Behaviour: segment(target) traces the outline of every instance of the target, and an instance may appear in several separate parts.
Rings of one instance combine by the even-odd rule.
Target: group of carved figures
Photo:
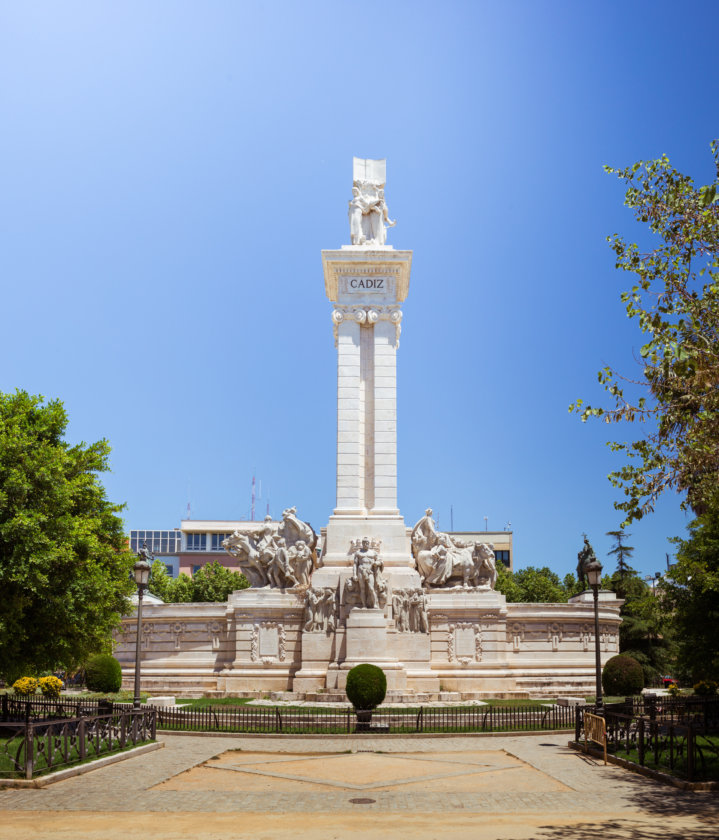
[[[337,621],[337,593],[335,588],[330,587],[312,588],[307,590],[306,597],[304,631],[309,632],[332,632],[336,629]]]
[[[384,185],[376,182],[363,180],[353,180],[352,197],[349,203],[348,216],[349,214],[351,245],[378,245],[382,246],[386,244],[386,229],[395,225],[397,221],[390,220],[386,203],[384,197]]]
[[[410,632],[429,633],[429,622],[426,596],[421,588],[413,589],[398,589],[392,591],[392,606],[396,629],[400,632]]]
[[[254,532],[236,531],[222,543],[225,549],[239,560],[240,566],[252,587],[274,587],[283,589],[309,586],[312,573],[317,565],[317,536],[311,526],[297,518],[295,507],[284,510],[279,525],[268,516],[260,529]],[[493,546],[485,543],[462,541],[446,533],[437,531],[432,514],[429,508],[412,530],[411,547],[424,589],[457,586],[493,589],[497,578]],[[384,566],[379,553],[380,541],[365,537],[351,541],[349,553],[352,559],[353,574],[345,583],[342,602],[347,605],[373,609],[384,608],[388,599],[389,588],[383,573]]]
[[[411,538],[412,550],[424,587],[428,588],[461,585],[466,588],[471,587],[494,589],[497,577],[493,545],[479,542],[466,542],[436,530],[431,509],[427,509],[425,515],[413,528]]]
[[[282,520],[277,526],[268,514],[261,529],[254,532],[236,531],[223,542],[223,548],[239,560],[241,569],[252,587],[294,588],[309,585],[311,575],[317,561],[316,552],[317,536],[309,524],[298,519],[295,507],[283,511]]]

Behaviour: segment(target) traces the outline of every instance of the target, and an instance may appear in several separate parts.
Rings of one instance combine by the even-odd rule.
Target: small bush
[[[625,654],[620,654],[609,659],[604,666],[602,677],[602,682],[605,694],[615,696],[640,694],[644,686],[644,675],[642,667],[637,660]]]
[[[667,686],[667,690],[670,696],[674,697],[678,697],[681,693],[681,689],[677,683],[671,683]]]
[[[59,678],[52,676],[46,676],[39,679],[39,688],[44,697],[55,699],[55,698],[59,698],[62,688],[62,682]]]
[[[349,700],[357,710],[371,710],[377,707],[384,700],[386,693],[386,677],[381,668],[370,664],[361,664],[351,669],[347,675],[346,693]]]
[[[86,682],[87,688],[91,691],[105,693],[119,691],[122,680],[121,666],[117,659],[108,654],[97,654],[89,659],[85,666]]]
[[[14,692],[19,695],[26,696],[31,696],[36,693],[38,682],[36,678],[26,676],[15,681],[12,687]]]
[[[693,686],[695,695],[702,696],[713,696],[717,694],[718,685],[716,681],[712,680],[701,680]]]

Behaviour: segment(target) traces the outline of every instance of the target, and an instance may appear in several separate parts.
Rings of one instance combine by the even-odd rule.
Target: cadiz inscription
[[[391,291],[390,286],[391,278],[384,277],[360,276],[346,276],[343,278],[346,292],[360,291],[364,292],[368,291],[373,292],[383,292]]]

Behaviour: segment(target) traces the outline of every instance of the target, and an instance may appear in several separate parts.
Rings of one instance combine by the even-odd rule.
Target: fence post
[[[151,715],[151,739],[154,740],[156,739],[157,722],[158,714],[158,708],[153,708]]]
[[[25,731],[25,756],[26,760],[25,773],[25,778],[28,780],[32,779],[34,759],[34,731],[32,725],[26,722]]]
[[[2,695],[2,718],[5,722],[8,718],[8,696],[6,693]]]
[[[347,732],[351,734],[351,711],[348,707],[347,712]]]
[[[80,761],[86,758],[85,728],[85,717],[83,716],[79,718],[78,727],[78,750]]]
[[[276,732],[282,732],[282,720],[280,711],[279,707],[275,707],[276,727]]]
[[[693,781],[695,772],[695,733],[693,724],[690,722],[687,729],[687,774],[689,781]]]
[[[644,766],[644,753],[645,749],[644,738],[644,718],[640,716],[638,723],[637,749],[638,751],[638,762],[640,766]]]
[[[416,720],[416,731],[419,732],[423,731],[423,707],[420,707]]]
[[[577,706],[575,708],[575,742],[579,743],[581,736],[581,707]]]

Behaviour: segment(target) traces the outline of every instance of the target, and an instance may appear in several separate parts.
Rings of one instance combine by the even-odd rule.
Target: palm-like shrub
[[[108,654],[97,654],[89,659],[85,666],[86,682],[87,688],[91,691],[106,693],[113,693],[120,690],[122,679],[121,665],[118,660]]]
[[[374,709],[385,699],[387,685],[386,677],[381,668],[370,664],[361,664],[351,669],[347,675],[346,690],[347,697],[355,709],[367,711]]]
[[[609,659],[605,664],[602,675],[602,685],[606,694],[615,696],[640,694],[644,686],[644,675],[642,667],[636,659],[625,654],[620,654]]]

